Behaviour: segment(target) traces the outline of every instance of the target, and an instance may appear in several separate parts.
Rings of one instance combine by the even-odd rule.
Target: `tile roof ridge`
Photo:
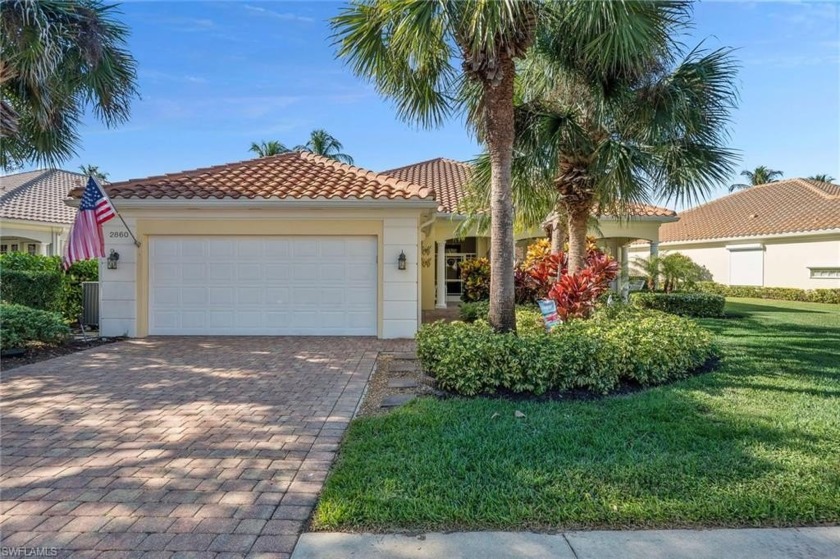
[[[828,182],[809,180],[811,179],[799,178],[795,178],[790,181],[794,181],[820,196],[829,200],[840,199],[840,195],[836,195],[830,194],[821,188],[817,184],[829,186],[838,186]]]
[[[308,159],[313,162],[343,170],[359,176],[375,180],[384,186],[390,186],[407,192],[410,196],[415,195],[425,198],[430,194],[434,197],[435,194],[433,190],[405,180],[397,178],[384,172],[380,173],[357,166],[345,163],[320,155],[309,152],[299,152],[304,159]]]
[[[448,159],[444,157],[436,157],[430,159],[401,166],[399,167],[389,169],[382,171],[382,174],[388,174],[393,173],[404,170],[409,168],[416,167],[429,164],[438,161],[449,161],[457,163],[456,161]]]
[[[234,162],[203,167],[170,173],[165,173],[143,177],[132,178],[120,181],[108,183],[107,186],[111,186],[122,187],[129,183],[154,181],[159,179],[170,178],[203,173],[229,168],[236,168],[251,163],[256,163],[268,160],[284,158],[299,155],[301,152],[293,151],[262,157],[257,157]]]
[[[29,171],[26,173],[40,171],[40,174],[35,175],[27,181],[8,191],[3,193],[0,196],[0,202],[5,202],[15,198],[23,192],[28,190],[42,180],[52,175],[57,170],[47,168],[37,170]],[[16,173],[16,175],[25,174],[23,173]]]

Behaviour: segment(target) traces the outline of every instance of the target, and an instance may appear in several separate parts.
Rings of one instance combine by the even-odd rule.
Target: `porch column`
[[[659,249],[659,241],[650,241],[650,248],[649,246],[650,254],[650,258],[654,258],[658,257]],[[654,290],[658,289],[659,285],[659,280],[658,276],[654,277],[653,284],[653,288]]]
[[[443,309],[447,307],[446,296],[446,285],[445,281],[446,271],[445,248],[445,241],[436,241],[436,277],[436,308]]]
[[[627,243],[620,246],[620,272],[619,291],[623,300],[628,303],[629,299],[629,253]]]

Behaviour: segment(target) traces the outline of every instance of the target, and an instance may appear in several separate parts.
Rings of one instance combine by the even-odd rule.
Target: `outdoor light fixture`
[[[398,269],[401,270],[406,270],[407,260],[406,256],[403,250],[401,253],[398,258]]]
[[[117,269],[118,265],[118,261],[120,257],[118,253],[112,248],[109,255],[107,258],[107,269]]]

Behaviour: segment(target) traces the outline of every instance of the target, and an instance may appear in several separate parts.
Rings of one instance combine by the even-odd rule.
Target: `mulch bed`
[[[116,342],[125,338],[121,337],[111,337],[107,338],[91,337],[87,341],[75,338],[64,344],[59,346],[36,343],[29,344],[22,355],[0,357],[0,370],[10,370],[17,367],[51,359],[57,357],[74,353],[99,346]]]

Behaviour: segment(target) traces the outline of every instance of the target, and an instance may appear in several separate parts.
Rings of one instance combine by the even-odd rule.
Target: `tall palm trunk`
[[[499,62],[500,79],[497,84],[485,82],[485,117],[486,143],[491,162],[491,195],[490,200],[491,222],[491,238],[490,265],[491,273],[489,323],[498,332],[516,331],[514,273],[515,266],[514,215],[511,187],[511,169],[514,135],[513,91],[515,68],[513,58],[502,57]]]
[[[551,254],[557,254],[563,250],[563,246],[567,240],[568,226],[568,221],[565,216],[565,211],[561,203],[558,201],[555,206],[554,215],[552,220],[551,239]]]
[[[573,274],[579,271],[585,267],[586,255],[586,243],[587,227],[590,213],[588,208],[579,206],[569,211],[569,224],[568,228],[569,234],[568,267],[568,273]]]
[[[565,210],[565,214],[568,221],[568,241],[569,245],[568,256],[568,273],[572,274],[579,271],[585,267],[587,226],[594,202],[594,189],[587,171],[587,162],[578,160],[561,161],[561,173],[557,178],[555,184],[558,194],[558,203]]]

